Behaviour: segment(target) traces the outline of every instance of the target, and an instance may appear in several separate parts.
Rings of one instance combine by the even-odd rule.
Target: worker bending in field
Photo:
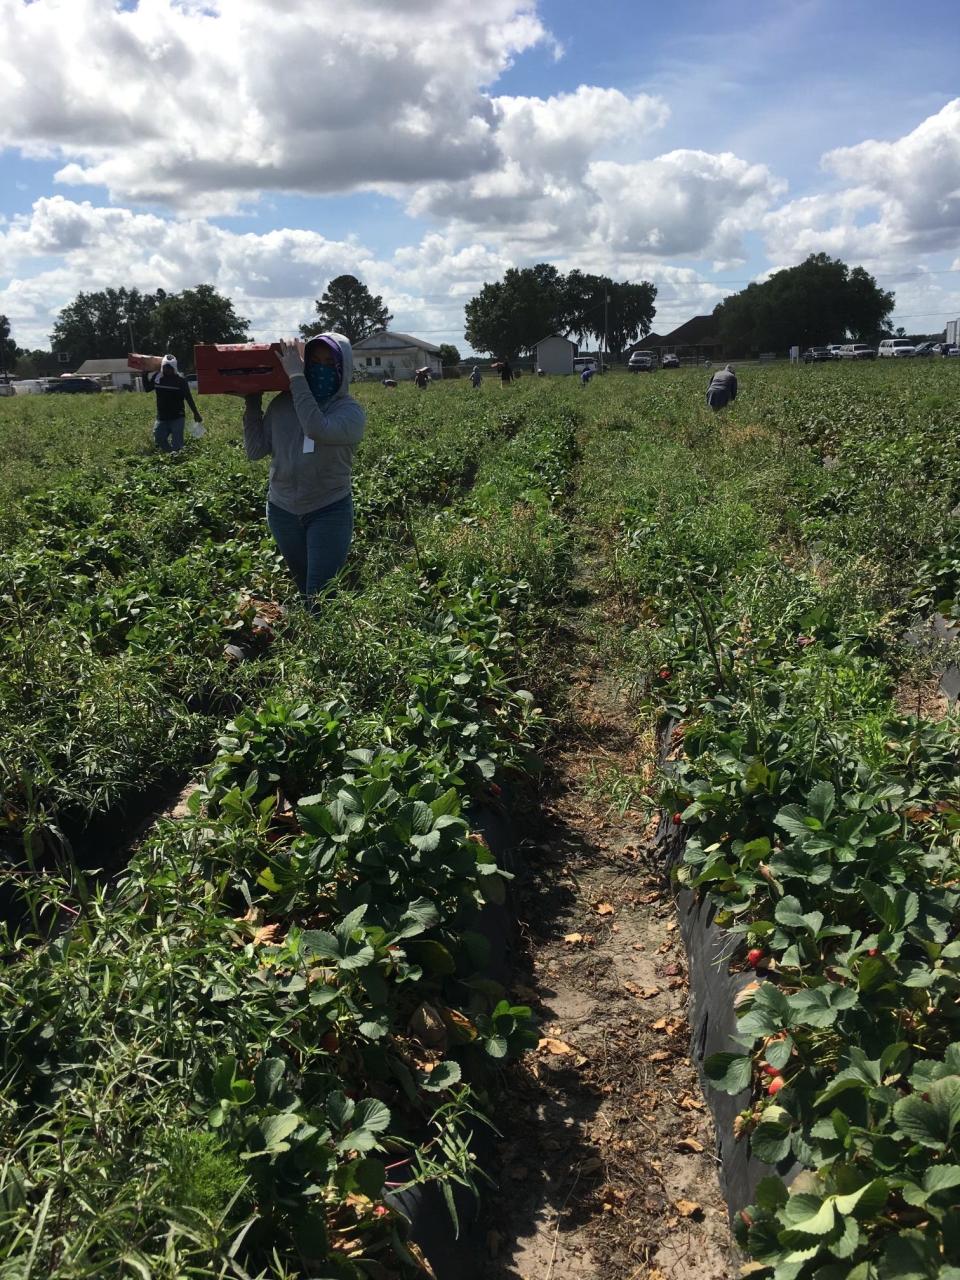
[[[169,354],[163,357],[159,373],[147,375],[145,384],[146,390],[156,392],[156,415],[154,429],[154,439],[157,446],[162,452],[178,452],[183,448],[185,424],[185,403],[189,405],[196,424],[200,424],[202,420],[186,380],[179,372],[175,357]]]
[[[717,412],[736,399],[738,388],[737,380],[733,367],[728,364],[725,368],[717,371],[713,376],[707,389],[706,398],[707,405]]]
[[[268,527],[307,606],[313,609],[317,596],[344,567],[353,532],[352,468],[355,451],[364,435],[366,416],[363,407],[348,393],[354,365],[350,341],[340,334],[328,333],[309,338],[301,354],[296,342],[281,342],[280,360],[291,387],[273,398],[264,413],[260,394],[246,395],[243,421],[245,453],[250,460],[271,456],[267,508]]]

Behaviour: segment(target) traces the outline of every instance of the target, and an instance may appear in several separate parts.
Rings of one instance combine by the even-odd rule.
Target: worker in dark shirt
[[[164,355],[159,373],[147,376],[145,389],[156,392],[156,419],[154,429],[154,441],[162,452],[176,452],[182,449],[184,442],[185,416],[185,402],[189,404],[195,423],[200,424],[202,420],[186,380],[179,372],[175,356]]]

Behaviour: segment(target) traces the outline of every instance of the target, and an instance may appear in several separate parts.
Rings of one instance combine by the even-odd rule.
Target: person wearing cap
[[[246,395],[243,421],[245,453],[249,460],[271,457],[266,522],[307,607],[314,610],[318,596],[342,569],[348,555],[353,529],[352,471],[354,455],[364,435],[366,415],[362,406],[348,393],[354,365],[350,340],[335,332],[312,336],[300,351],[300,343],[281,341],[279,359],[290,381],[289,390],[277,394],[263,411],[261,394]]]
[[[712,377],[707,390],[706,397],[707,405],[717,412],[736,399],[738,388],[737,380],[733,367],[728,363],[724,369],[718,370]]]
[[[178,452],[183,448],[185,423],[185,403],[189,404],[195,423],[200,424],[202,420],[186,380],[179,372],[176,358],[168,353],[162,358],[160,370],[155,374],[148,375],[145,381],[145,390],[156,392],[156,415],[154,429],[154,441],[162,452]]]
[[[474,365],[470,375],[471,384],[474,389],[478,389],[481,385],[482,377],[479,367]]]

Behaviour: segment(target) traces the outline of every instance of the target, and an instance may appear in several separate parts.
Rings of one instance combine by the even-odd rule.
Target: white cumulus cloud
[[[224,213],[265,189],[327,194],[385,182],[403,183],[462,176],[494,165],[499,157],[492,137],[493,111],[485,87],[497,79],[517,54],[549,38],[532,5],[518,0],[489,0],[479,8],[452,6],[445,0],[420,0],[401,6],[382,0],[277,0],[267,7],[258,0],[142,0],[130,9],[96,0],[0,0],[0,140],[25,152],[63,157],[60,182],[104,185],[113,199]]]

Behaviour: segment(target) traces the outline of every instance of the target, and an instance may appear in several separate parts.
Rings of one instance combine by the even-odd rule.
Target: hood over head
[[[162,359],[160,369],[161,375],[171,369],[175,373],[179,373],[178,366],[176,357],[171,354],[165,354]]]
[[[332,351],[340,378],[340,385],[331,400],[347,394],[353,373],[353,361],[352,346],[349,339],[338,333],[331,332],[315,335],[306,341],[304,348],[304,359],[306,364],[307,352],[313,344],[321,342]]]

